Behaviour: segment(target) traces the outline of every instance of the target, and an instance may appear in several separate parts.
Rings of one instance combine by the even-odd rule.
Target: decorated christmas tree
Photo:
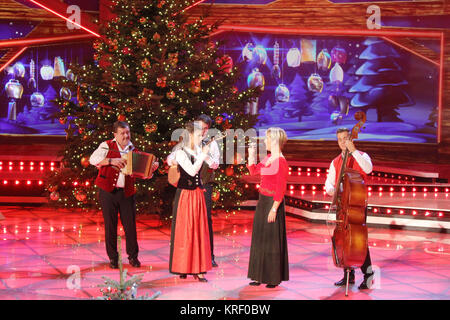
[[[211,39],[210,35],[219,25],[205,25],[202,18],[188,22],[186,9],[196,1],[164,0],[155,1],[141,0],[114,0],[111,9],[114,18],[104,24],[101,29],[101,37],[94,42],[93,62],[86,65],[71,66],[73,77],[63,79],[61,85],[76,93],[76,97],[69,100],[62,98],[56,100],[61,109],[57,115],[61,123],[68,124],[66,145],[62,154],[62,168],[53,172],[49,178],[47,187],[52,203],[70,208],[99,208],[94,181],[98,170],[89,164],[89,157],[100,143],[113,138],[112,129],[113,123],[118,120],[129,122],[131,133],[131,140],[136,149],[154,154],[159,160],[160,166],[153,179],[136,181],[138,212],[155,212],[169,216],[168,208],[173,199],[168,189],[166,158],[177,141],[171,141],[172,131],[184,127],[185,123],[202,114],[208,114],[215,122],[212,126],[221,131],[240,128],[245,131],[255,125],[257,115],[245,114],[245,104],[259,96],[260,91],[258,87],[239,92],[235,85],[240,75],[239,66],[234,66],[230,57],[220,54],[219,48],[224,44]],[[213,197],[215,208],[223,208],[238,204],[244,190],[238,179],[246,168],[237,162],[232,167],[233,173],[223,165],[217,170],[216,178],[217,184]]]

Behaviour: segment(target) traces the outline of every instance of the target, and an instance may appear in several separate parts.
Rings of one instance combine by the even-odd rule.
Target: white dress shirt
[[[215,170],[218,168],[220,161],[220,153],[218,145],[216,141],[212,141],[210,144],[210,149],[206,158],[204,161],[206,162],[211,169]],[[172,152],[167,158],[167,165],[172,166],[174,158],[176,161],[175,154],[177,152]],[[200,150],[200,151],[202,150],[199,146]],[[186,148],[190,150],[192,149]],[[195,154],[194,157],[196,157]]]
[[[102,142],[96,150],[94,151],[89,160],[90,164],[98,167],[98,164],[105,159],[109,151],[109,148],[107,143],[106,142]],[[133,145],[130,141],[128,144],[125,148],[122,149],[120,145],[117,143],[115,139],[112,140],[117,144],[117,145],[121,155],[122,155],[122,159],[126,157],[127,153],[133,149]],[[120,188],[124,188],[125,186],[125,175],[120,171],[118,179],[116,185],[116,187]]]
[[[364,153],[361,154],[358,150],[355,150],[352,154],[353,157],[361,168],[366,174],[370,174],[372,172],[373,166],[371,160],[371,159],[368,154]],[[332,196],[333,195],[335,191],[336,169],[334,166],[334,161],[332,161],[330,165],[329,170],[325,184],[326,193]]]
[[[182,149],[180,149],[175,152],[175,159],[180,166],[191,176],[195,176],[201,168],[203,163],[206,159],[207,155],[203,153],[201,148],[199,147],[196,148],[196,152],[189,148],[185,147]],[[186,152],[193,156],[195,160],[193,165]]]

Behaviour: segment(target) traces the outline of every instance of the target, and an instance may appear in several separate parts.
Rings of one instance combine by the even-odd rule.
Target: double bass
[[[349,155],[348,149],[346,149],[340,169],[337,173],[338,177],[329,214],[335,214],[335,226],[332,237],[332,255],[335,266],[346,270],[347,281],[345,295],[348,296],[349,275],[350,269],[361,267],[363,264],[367,254],[368,242],[368,233],[366,223],[367,193],[367,187],[359,171],[347,167]],[[357,139],[359,133],[366,120],[366,116],[364,112],[356,112],[355,118],[358,122],[352,129],[350,139],[352,140]]]

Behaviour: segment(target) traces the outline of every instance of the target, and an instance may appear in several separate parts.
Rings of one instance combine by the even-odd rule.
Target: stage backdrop
[[[77,92],[71,92],[66,88],[61,87],[60,83],[57,79],[63,77],[73,77],[70,68],[71,63],[84,64],[91,60],[93,52],[91,42],[85,43],[69,44],[31,48],[27,50],[12,64],[0,74],[0,134],[25,134],[48,135],[65,135],[66,124],[62,124],[54,115],[58,110],[58,106],[51,100],[61,96],[67,99],[77,100]]]
[[[237,86],[242,89],[248,86],[260,86],[263,91],[258,101],[252,105],[247,106],[247,112],[259,113],[258,129],[276,126],[284,128],[290,139],[315,140],[334,140],[336,128],[344,126],[351,128],[357,121],[353,118],[355,111],[364,111],[367,116],[367,122],[358,140],[421,143],[437,143],[439,70],[436,65],[399,48],[380,38],[373,37],[306,36],[252,34],[244,32],[228,32],[218,35],[218,40],[224,40],[226,44],[223,53],[229,55],[235,64],[240,64],[246,77],[241,79]],[[438,41],[428,39],[420,42],[425,46],[439,53],[440,47]]]
[[[242,32],[228,32],[217,36],[226,41],[222,53],[229,55],[235,64],[242,64],[245,76],[236,84],[241,90],[249,86],[261,86],[263,91],[257,103],[247,106],[247,112],[259,113],[258,129],[272,126],[280,126],[286,130],[290,139],[313,140],[334,140],[336,127],[346,126],[350,128],[356,123],[353,116],[356,111],[366,111],[368,122],[360,135],[359,140],[422,143],[437,143],[439,71],[437,66],[389,43],[380,38],[324,36],[297,36],[253,34]],[[65,126],[52,116],[57,110],[51,100],[62,94],[76,100],[76,92],[69,92],[59,86],[54,77],[70,75],[69,66],[71,62],[85,63],[92,58],[92,49],[90,43],[40,47],[26,50],[0,77],[0,134],[65,135]],[[439,54],[439,41],[422,39],[421,44]],[[24,25],[20,32],[26,34],[32,26]],[[12,97],[21,92],[20,96]]]

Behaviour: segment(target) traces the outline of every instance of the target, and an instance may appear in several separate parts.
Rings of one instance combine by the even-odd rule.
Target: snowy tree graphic
[[[361,77],[348,91],[355,94],[350,103],[352,107],[365,109],[374,108],[377,110],[377,122],[402,122],[397,111],[399,107],[411,106],[415,103],[407,92],[408,83],[402,73],[401,67],[395,60],[401,57],[390,45],[388,45],[382,40],[374,38],[367,38],[363,44],[368,47],[360,54],[359,59],[363,61],[362,65],[357,69],[356,75]]]

